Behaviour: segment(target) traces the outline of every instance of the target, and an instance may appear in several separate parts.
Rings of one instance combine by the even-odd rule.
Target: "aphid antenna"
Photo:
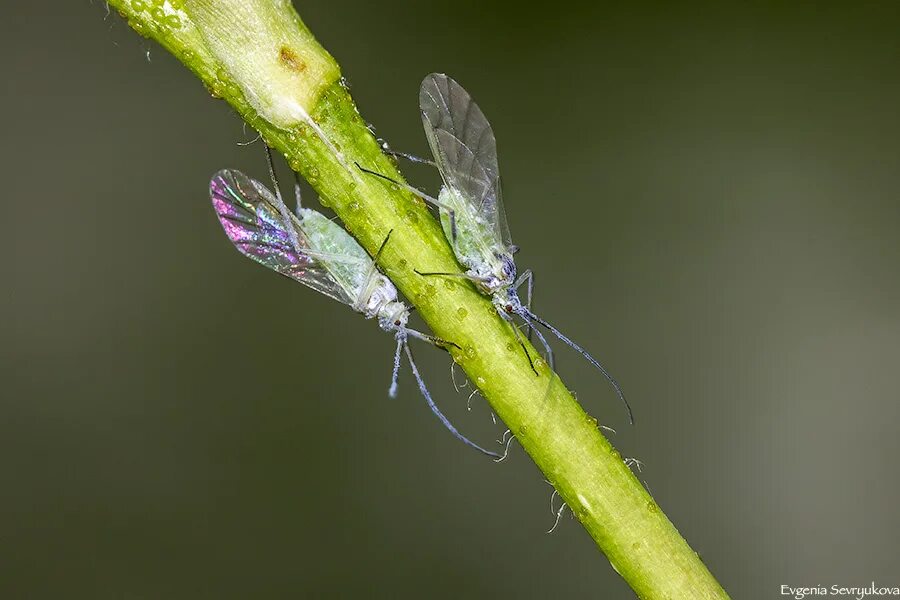
[[[451,225],[451,238],[453,243],[455,243],[457,236],[456,217],[455,210],[431,196],[412,186],[402,182],[397,181],[392,178],[372,170],[366,168],[355,162],[357,168],[364,173],[374,176],[389,182],[413,194],[436,207],[447,212],[449,216]]]
[[[552,325],[523,306],[521,315],[523,318],[532,320],[541,325],[553,333],[561,340],[579,353],[602,373],[613,387],[618,397],[625,407],[627,411],[630,424],[634,424],[633,412],[628,402],[625,397],[621,387],[618,383],[601,363],[579,345],[573,341]]]
[[[501,458],[501,455],[483,448],[461,434],[450,422],[437,407],[432,398],[418,370],[409,344],[402,340],[402,345],[419,388],[429,407],[435,415],[442,423],[458,440],[482,453],[497,459]]]

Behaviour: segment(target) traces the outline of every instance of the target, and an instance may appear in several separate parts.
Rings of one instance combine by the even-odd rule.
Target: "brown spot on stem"
[[[298,73],[301,73],[306,70],[307,66],[305,62],[290,48],[286,46],[281,46],[279,53],[279,58],[282,64],[289,69]]]

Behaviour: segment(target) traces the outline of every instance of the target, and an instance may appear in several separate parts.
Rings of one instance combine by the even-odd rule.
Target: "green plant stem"
[[[366,249],[373,255],[390,230],[394,232],[380,262],[385,272],[417,309],[436,335],[460,345],[450,353],[556,489],[615,568],[641,598],[728,598],[723,590],[598,429],[597,421],[585,413],[558,377],[539,359],[536,364],[539,376],[532,371],[509,324],[498,316],[490,302],[470,285],[456,280],[419,277],[414,271],[456,271],[460,269],[438,223],[419,199],[375,178],[362,175],[353,166],[355,162],[402,181],[394,163],[384,155],[354,105],[334,60],[321,48],[289,4],[281,0],[109,0],[136,31],[161,43],[201,79],[213,96],[224,99],[302,174]]]

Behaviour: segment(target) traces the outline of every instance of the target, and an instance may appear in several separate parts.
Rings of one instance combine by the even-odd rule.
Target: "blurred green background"
[[[630,429],[607,383],[561,346],[560,371],[590,412],[616,428],[619,449],[646,462],[643,477],[664,510],[735,598],[777,598],[781,586],[900,584],[898,359],[900,355],[900,118],[900,6],[895,2],[641,5],[557,2],[550,8],[510,2],[354,2],[301,2],[300,15],[342,65],[363,114],[396,149],[426,153],[417,107],[417,84],[431,70],[451,73],[475,96],[497,131],[507,208],[521,266],[536,270],[540,311],[601,358],[625,386],[638,422]],[[222,233],[206,196],[209,175],[226,165],[264,176],[263,153],[235,115],[157,45],[138,37],[97,0],[9,5],[0,25],[4,83],[2,290],[0,297],[0,470],[0,595],[5,598],[287,598],[306,597],[477,598],[629,598],[632,594],[569,516],[550,537],[549,487],[518,446],[500,466],[455,442],[431,416],[405,371],[398,400],[388,399],[392,341],[370,321],[237,255]],[[502,435],[482,400],[465,410],[467,390],[453,391],[446,355],[420,347],[417,357],[438,402],[463,431],[485,444]],[[413,180],[432,189],[438,180],[428,170],[408,169]]]

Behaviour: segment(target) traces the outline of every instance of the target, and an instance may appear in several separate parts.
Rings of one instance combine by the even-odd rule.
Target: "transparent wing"
[[[425,77],[421,85],[419,100],[426,135],[436,162],[446,185],[454,189],[468,202],[493,226],[498,239],[508,248],[512,245],[502,204],[495,137],[487,119],[468,93],[456,82],[446,75],[433,73]]]
[[[277,201],[264,186],[236,170],[222,170],[210,180],[210,194],[213,206],[227,236],[239,251],[247,257],[336,300],[351,305],[354,301],[329,273],[322,263],[315,259],[316,253],[309,248],[309,240],[298,227],[294,227],[299,248],[295,248],[294,244],[277,207]]]

